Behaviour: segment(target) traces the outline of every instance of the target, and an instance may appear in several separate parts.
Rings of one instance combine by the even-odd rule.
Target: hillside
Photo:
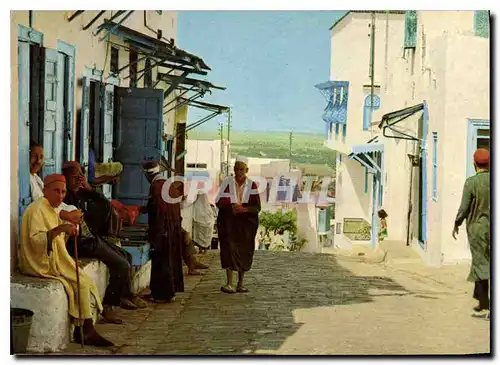
[[[251,157],[283,158],[287,159],[290,157],[289,150],[290,142],[289,137],[289,133],[283,132],[250,132],[232,131],[230,136],[232,157],[240,155]],[[318,175],[330,175],[334,172],[335,164],[335,153],[331,150],[323,146],[324,140],[323,135],[300,133],[294,133],[292,136],[292,167],[304,168],[306,173]],[[188,139],[210,140],[219,139],[220,137],[217,131],[198,130],[194,129],[188,133]]]

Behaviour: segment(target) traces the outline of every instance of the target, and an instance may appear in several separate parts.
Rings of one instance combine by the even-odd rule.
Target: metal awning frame
[[[176,47],[170,44],[154,38],[130,28],[128,28],[118,23],[115,23],[110,20],[106,20],[102,27],[110,29],[109,33],[113,34],[123,39],[127,43],[143,49],[156,51],[160,57],[167,57],[173,61],[190,66],[196,69],[211,70],[209,66],[199,57]]]
[[[215,104],[208,103],[197,101],[189,101],[188,105],[198,108],[214,112],[216,111],[221,113],[221,114],[225,112],[229,112],[230,108],[229,107]]]
[[[177,101],[190,91],[194,91],[193,90],[194,87],[191,87],[191,88],[183,90],[183,92],[175,98],[169,102],[164,105],[163,104],[163,108],[165,108],[169,105]],[[159,79],[158,82],[160,82],[163,80]]]
[[[214,111],[213,113],[200,119],[197,121],[187,126],[186,127],[186,132],[187,132],[201,125],[219,115],[223,113],[219,111]]]
[[[379,128],[383,128],[383,136],[387,138],[408,140],[415,141],[421,141],[421,139],[398,130],[394,128],[395,125],[408,118],[418,112],[424,110],[424,103],[393,112],[384,115],[381,121],[378,126]],[[401,135],[401,137],[388,135],[386,133],[387,128],[388,129],[397,134]],[[391,123],[389,120],[400,117]]]
[[[163,113],[163,114],[167,114],[169,112],[173,110],[175,110],[184,105],[199,98],[204,96],[205,93],[201,91],[192,96],[188,99],[186,99],[183,101],[179,103],[178,103],[173,107],[164,112]],[[180,99],[176,98],[175,97],[174,101],[178,101]]]

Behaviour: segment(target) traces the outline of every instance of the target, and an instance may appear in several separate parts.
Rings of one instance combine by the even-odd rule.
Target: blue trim
[[[66,55],[74,58],[76,54],[76,50],[75,46],[60,40],[58,40],[57,43],[57,50],[62,53],[66,54]]]
[[[422,158],[422,184],[421,188],[422,196],[422,210],[421,215],[422,217],[421,234],[422,241],[419,241],[420,247],[425,248],[427,240],[427,228],[428,210],[427,187],[428,182],[427,165],[427,145],[428,123],[429,116],[427,103],[424,100],[423,119],[423,131],[421,152]]]
[[[31,202],[30,186],[29,155],[30,138],[29,123],[29,73],[30,69],[29,64],[30,63],[29,44],[25,43],[18,43],[18,54],[18,148],[18,163],[17,172],[19,192],[18,206],[19,220],[19,228],[18,233],[20,233],[21,222],[22,216],[25,210]]]
[[[490,130],[490,124],[489,120],[473,119],[468,119],[467,143],[466,160],[466,176],[469,177],[474,175],[475,171],[473,163],[473,154],[477,148],[477,136],[478,130],[483,129]]]
[[[103,82],[103,71],[95,68],[91,68],[87,66],[85,66],[84,71],[84,77],[86,77],[90,79],[90,80],[94,80],[99,82]]]
[[[67,95],[67,102],[66,109],[68,114],[66,117],[66,124],[64,127],[65,131],[64,135],[66,154],[66,159],[70,161],[74,159],[74,148],[75,144],[73,142],[74,137],[73,126],[73,121],[75,120],[74,107],[75,85],[75,69],[76,47],[61,40],[57,40],[57,50],[61,53],[65,54],[69,59],[68,68],[64,70],[64,74],[68,76],[68,90],[63,90]]]
[[[18,40],[26,41],[32,43],[43,45],[43,34],[40,32],[34,29],[27,27],[23,25],[18,25]]]
[[[432,199],[437,202],[437,170],[438,166],[437,161],[438,147],[437,142],[438,144],[438,133],[436,132],[432,132],[433,142],[433,146],[432,167]]]

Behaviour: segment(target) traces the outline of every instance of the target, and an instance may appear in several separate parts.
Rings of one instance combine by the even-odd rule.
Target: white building
[[[225,140],[196,140],[186,139],[186,148],[185,167],[186,171],[205,171],[209,173],[210,177],[214,182],[218,181],[221,168],[224,170],[227,163],[227,155],[229,147],[229,142]]]
[[[465,179],[473,174],[472,155],[476,147],[489,147],[490,76],[489,71],[489,14],[482,11],[398,11],[372,12],[350,11],[331,27],[331,45],[332,51],[330,81],[316,86],[327,96],[329,103],[324,116],[327,122],[327,145],[337,153],[336,202],[337,240],[349,240],[345,223],[351,226],[356,219],[365,221],[371,225],[371,243],[375,246],[378,221],[376,213],[381,207],[388,212],[388,239],[410,244],[419,252],[427,264],[434,266],[470,259],[465,229],[461,231],[458,241],[454,241],[451,234]],[[408,155],[413,155],[414,168]]]

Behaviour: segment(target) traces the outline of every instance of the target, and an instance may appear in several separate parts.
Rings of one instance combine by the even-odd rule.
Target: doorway
[[[473,155],[475,151],[479,148],[484,148],[488,150],[490,149],[490,125],[489,120],[485,120],[469,119],[468,128],[467,153],[467,177],[473,176],[475,174],[475,170],[473,164]]]

